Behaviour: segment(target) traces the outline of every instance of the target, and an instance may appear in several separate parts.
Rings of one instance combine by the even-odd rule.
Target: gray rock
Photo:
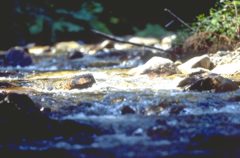
[[[208,72],[213,66],[212,62],[211,62],[209,57],[207,56],[209,55],[204,55],[196,57],[195,57],[178,66],[177,68],[181,73],[185,74],[189,74],[199,72],[199,71]]]
[[[176,73],[176,67],[173,62],[169,59],[161,57],[156,57],[158,56],[154,57],[153,57],[145,63],[145,64],[132,69],[130,71],[131,74],[144,74],[153,72],[154,73],[162,74],[166,74],[170,75]]]

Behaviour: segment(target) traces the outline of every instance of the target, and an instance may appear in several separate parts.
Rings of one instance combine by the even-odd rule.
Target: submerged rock
[[[133,74],[143,74],[150,73],[165,74],[170,75],[176,73],[176,67],[173,62],[169,59],[161,57],[153,57],[143,65],[137,67],[130,70],[130,73]]]
[[[178,66],[177,68],[181,73],[185,74],[189,74],[201,71],[206,72],[213,67],[213,63],[211,62],[209,57],[207,56],[209,55],[203,55],[201,56],[195,57]]]
[[[203,91],[207,91],[222,92],[233,91],[238,89],[239,88],[237,84],[231,80],[223,77],[219,75],[215,74],[197,74],[188,77],[181,81],[178,86],[180,87],[184,87],[186,90]]]
[[[133,114],[136,112],[129,106],[124,106],[121,108],[121,112],[123,115],[128,114]]]
[[[24,48],[15,47],[17,48],[13,48],[7,51],[5,57],[5,66],[28,66],[32,64],[32,59],[28,52],[23,49]]]
[[[72,60],[73,59],[78,59],[83,57],[83,53],[79,51],[75,50],[71,51],[68,53],[68,59]]]

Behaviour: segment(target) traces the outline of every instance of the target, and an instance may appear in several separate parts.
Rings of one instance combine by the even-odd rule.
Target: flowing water
[[[62,137],[55,137],[51,139],[32,141],[24,140],[17,144],[12,145],[13,151],[19,154],[26,154],[26,157],[82,157],[95,157],[99,158],[112,157],[134,157],[138,158],[157,157],[217,157],[226,157],[230,152],[233,158],[239,156],[240,142],[232,143],[231,142],[240,140],[240,90],[223,93],[199,92],[190,92],[184,91],[177,87],[178,82],[183,79],[182,75],[165,76],[143,75],[131,75],[128,73],[129,67],[135,64],[140,64],[142,61],[134,57],[123,64],[118,57],[101,59],[89,57],[71,62],[62,63],[62,58],[58,57],[54,59],[46,59],[33,66],[21,68],[6,67],[1,69],[4,75],[0,76],[1,83],[10,83],[15,86],[2,87],[1,91],[23,93],[28,94],[35,103],[42,107],[51,109],[49,115],[52,119],[61,120],[73,120],[77,122],[89,124],[101,132],[99,135],[92,135],[90,139],[80,135],[71,139],[66,139]],[[92,86],[88,88],[67,90],[55,88],[51,88],[48,82],[51,78],[60,79],[67,79],[77,75],[86,74],[90,74],[94,76],[96,83]],[[11,154],[8,150],[4,154]]]

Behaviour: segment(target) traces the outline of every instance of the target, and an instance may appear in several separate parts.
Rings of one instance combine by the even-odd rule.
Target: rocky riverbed
[[[28,157],[89,158],[123,158],[153,158],[158,157],[175,158],[185,158],[189,157],[204,158],[210,157],[227,158],[231,157],[236,158],[240,157],[240,117],[240,94],[239,85],[240,81],[239,52],[238,48],[232,52],[222,51],[195,57],[188,60],[181,58],[181,55],[169,51],[163,52],[124,44],[114,43],[109,40],[95,45],[85,45],[74,42],[64,42],[51,46],[30,46],[26,48],[14,48],[2,53],[1,57],[0,78],[0,124],[1,128],[0,141],[0,157]],[[150,39],[134,38],[135,41],[162,48],[170,48],[170,43],[164,43],[156,39]]]

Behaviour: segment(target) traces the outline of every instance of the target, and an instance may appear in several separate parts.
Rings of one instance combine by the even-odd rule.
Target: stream
[[[44,109],[46,115],[52,120],[63,121],[63,122],[74,121],[74,123],[66,123],[65,129],[58,129],[68,133],[45,138],[30,139],[24,138],[19,141],[0,143],[0,157],[42,157],[46,158],[50,157],[59,158],[155,158],[159,157],[174,158],[201,158],[205,157],[232,158],[240,157],[240,90],[222,93],[185,91],[176,86],[185,77],[180,74],[167,76],[143,74],[139,75],[128,74],[130,69],[145,62],[149,57],[149,53],[143,49],[139,50],[132,49],[125,52],[115,52],[115,55],[104,52],[92,55],[86,54],[83,58],[71,60],[66,59],[66,54],[42,56],[35,56],[35,65],[24,67],[1,67],[0,86],[2,93],[12,93],[27,94],[39,109]],[[94,77],[95,81],[92,85],[86,88],[78,89],[67,89],[63,87],[61,83],[71,79],[75,76],[85,75],[90,74]],[[81,125],[80,132],[73,132],[78,126]]]

